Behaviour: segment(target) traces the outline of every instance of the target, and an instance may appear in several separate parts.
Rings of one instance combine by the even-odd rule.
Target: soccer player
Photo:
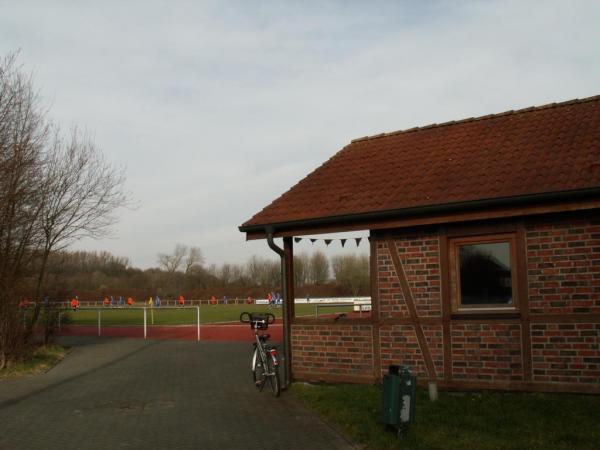
[[[132,297],[131,296],[127,298],[127,305],[129,306],[133,306],[134,302],[135,303]]]
[[[77,311],[79,307],[79,303],[78,296],[75,296],[71,301],[70,303],[73,310],[75,312]]]
[[[183,307],[185,303],[185,300],[183,295],[180,295],[178,299],[179,306]]]
[[[106,307],[109,306],[110,302],[109,298],[106,295],[103,300],[103,304],[105,308]]]

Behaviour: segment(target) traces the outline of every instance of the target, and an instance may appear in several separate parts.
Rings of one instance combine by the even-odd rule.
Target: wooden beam
[[[430,380],[435,381],[437,378],[434,364],[430,353],[428,344],[419,321],[418,313],[416,307],[408,281],[402,264],[399,258],[394,241],[390,239],[387,242],[388,250],[391,256],[393,263],[403,294],[410,316],[413,320],[413,324],[417,338]]]
[[[381,375],[381,358],[379,314],[379,299],[377,260],[377,240],[371,235],[370,242],[370,281],[371,303],[371,310],[373,341],[373,372],[376,379],[380,381]]]
[[[441,294],[442,308],[443,330],[444,376],[444,380],[449,383],[452,379],[452,356],[451,319],[451,300],[450,277],[449,259],[448,250],[448,241],[446,229],[442,228],[438,233],[440,243],[439,248],[441,283]]]
[[[514,207],[510,208],[498,208],[487,210],[464,212],[458,212],[447,214],[413,216],[404,218],[360,221],[359,219],[349,223],[340,223],[341,219],[337,223],[334,218],[330,219],[335,223],[325,225],[313,226],[309,223],[303,226],[300,220],[298,224],[288,226],[284,229],[277,229],[277,224],[273,224],[276,230],[273,237],[294,236],[313,235],[347,231],[388,229],[395,228],[406,228],[427,225],[439,225],[452,223],[527,216],[555,213],[581,211],[593,209],[600,209],[600,200],[570,201],[565,201],[539,205]],[[265,239],[267,234],[262,230],[246,232],[246,240]]]

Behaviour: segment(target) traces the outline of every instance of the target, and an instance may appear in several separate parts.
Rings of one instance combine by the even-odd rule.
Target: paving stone
[[[0,381],[0,448],[4,450],[15,449],[220,449],[334,449],[355,448],[351,443],[284,392],[280,398],[275,398],[268,392],[260,392],[253,386],[249,365],[251,346],[246,343],[228,342],[148,341],[138,339],[84,338],[68,337],[62,342],[73,347],[67,358],[46,374]]]

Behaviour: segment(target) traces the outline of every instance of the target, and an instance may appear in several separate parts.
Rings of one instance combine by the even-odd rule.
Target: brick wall
[[[441,286],[439,240],[436,235],[400,236],[394,239],[396,251],[403,266],[419,316],[424,317],[441,316]],[[409,315],[386,242],[379,241],[377,247],[378,280],[381,318],[405,317]]]
[[[292,328],[291,348],[293,353],[292,364],[292,371],[296,373],[308,373],[315,374],[317,379],[319,375],[341,375],[359,377],[373,377],[373,350],[372,325],[306,325],[294,324]]]
[[[533,380],[539,382],[584,383],[589,383],[600,385],[600,324],[585,323],[571,324],[551,324],[531,324]]]
[[[498,381],[522,381],[523,375],[520,337],[521,333],[520,324],[505,324],[455,323],[451,325],[452,377],[459,380]]]
[[[522,326],[528,327],[531,337],[531,380],[544,386],[571,383],[575,390],[600,391],[600,303],[600,221],[596,212],[590,219],[571,219],[529,218],[525,225],[526,261],[526,279],[532,323],[520,322],[518,316],[504,322],[491,316],[483,320],[455,317],[451,320],[449,342],[444,342],[442,321],[441,272],[442,261],[440,238],[430,232],[401,235],[399,230],[393,240],[395,250],[402,265],[414,300],[438,379],[444,380],[444,345],[450,346],[452,380],[460,381],[463,389],[471,382],[530,387],[531,383],[518,385],[526,379],[523,345],[529,338],[522,335]],[[379,317],[366,318],[364,324],[295,324],[292,329],[293,371],[325,379],[327,374],[346,376],[349,380],[374,374],[374,365],[379,359],[382,375],[390,364],[408,365],[422,379],[428,378],[425,363],[410,316],[395,269],[386,236],[374,234],[374,239],[377,291]],[[378,356],[372,354],[373,326],[378,334],[380,347]],[[541,313],[555,316],[549,323],[539,323]],[[572,315],[563,323],[554,323],[562,313]],[[507,222],[501,230],[506,232]]]
[[[407,365],[419,378],[427,378],[427,372],[425,363],[416,335],[415,330],[413,325],[381,325],[380,330],[381,362],[381,375],[387,373],[389,365]],[[422,325],[424,334],[428,344],[430,353],[435,367],[437,377],[442,379],[444,375],[443,356],[443,333],[441,325]]]
[[[580,313],[600,313],[600,221],[571,220],[554,223],[538,223],[527,226],[526,236],[527,248],[527,265],[530,308],[531,313],[561,314]]]

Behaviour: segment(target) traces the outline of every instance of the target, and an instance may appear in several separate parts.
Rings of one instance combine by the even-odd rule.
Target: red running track
[[[220,324],[218,325],[201,325],[200,330],[201,340],[224,341],[233,341],[254,342],[254,337],[253,332],[249,325],[237,324]],[[147,328],[147,339],[172,339],[193,340],[197,339],[197,326],[160,326],[154,325]],[[143,338],[143,327],[137,326],[106,326],[101,328],[101,336],[110,337],[124,337]],[[63,326],[59,334],[65,336],[98,336],[98,328],[94,326]],[[281,342],[283,338],[282,324],[274,324],[269,327],[267,333],[271,335],[271,340],[277,342]]]

